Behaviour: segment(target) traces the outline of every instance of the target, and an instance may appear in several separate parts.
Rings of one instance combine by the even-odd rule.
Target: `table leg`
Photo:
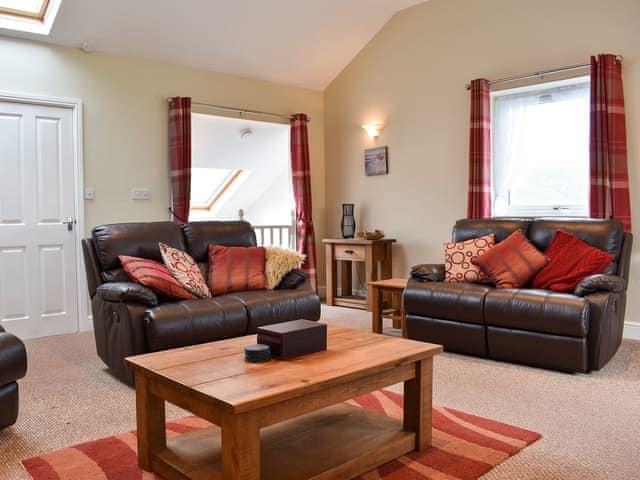
[[[135,372],[136,398],[137,432],[138,456],[138,463],[140,468],[147,471],[151,471],[151,462],[153,453],[166,448],[165,411],[164,400],[154,395],[149,391],[148,378],[142,374]]]
[[[402,309],[401,305],[402,301],[401,294],[394,290],[391,294],[391,306],[395,311],[393,315],[393,328],[399,329],[402,328]]]
[[[378,287],[372,287],[371,292],[371,301],[372,323],[372,329],[373,333],[382,333],[382,323],[383,325],[382,312],[383,307],[382,302],[382,289]]]
[[[226,480],[260,480],[260,437],[258,419],[253,412],[242,414],[230,415],[222,421],[222,450],[221,454],[222,478]]]
[[[340,261],[341,265],[341,296],[352,296],[352,262],[343,260]]]
[[[326,244],[325,247],[326,279],[326,304],[330,306],[335,305],[336,287],[336,276],[337,272],[336,263],[334,259],[334,248],[333,244]]]
[[[415,432],[416,438],[415,450],[422,451],[431,446],[432,434],[432,391],[433,369],[433,359],[429,358],[416,363],[416,377],[404,383],[404,430]]]

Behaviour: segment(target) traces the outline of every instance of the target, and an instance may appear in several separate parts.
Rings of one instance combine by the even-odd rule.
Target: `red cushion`
[[[213,295],[219,295],[234,292],[253,290],[261,290],[266,288],[265,265],[265,249],[261,247],[229,247],[210,244],[208,249],[209,255],[208,287]]]
[[[185,289],[171,274],[165,265],[155,261],[137,257],[127,256],[118,256],[124,270],[132,280],[142,285],[167,298],[174,299],[195,299],[196,297]]]
[[[532,245],[521,230],[517,230],[504,240],[496,245],[491,249],[479,256],[471,259],[472,263],[479,266],[491,279],[495,283],[497,288],[521,288],[547,264],[547,258]]]
[[[532,287],[551,290],[558,292],[572,292],[584,277],[601,273],[609,266],[614,259],[611,254],[589,245],[576,236],[558,229],[545,254],[549,259],[547,266],[540,271],[532,281]]]

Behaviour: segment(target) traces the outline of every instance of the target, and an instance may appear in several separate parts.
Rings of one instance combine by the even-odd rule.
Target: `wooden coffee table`
[[[407,278],[392,278],[388,279],[369,282],[368,285],[372,292],[371,304],[372,322],[372,331],[375,333],[382,333],[383,325],[383,317],[387,316],[392,319],[394,328],[402,328],[403,332],[403,337],[405,335],[404,309],[402,295],[408,282]]]
[[[328,350],[285,361],[272,360],[262,364],[247,364],[243,358],[243,347],[256,341],[255,335],[126,358],[124,363],[135,370],[139,465],[142,469],[155,472],[167,479],[281,480],[316,479],[350,479],[413,450],[425,450],[431,442],[432,388],[432,357],[443,350],[441,346],[337,327],[328,326]],[[340,402],[399,382],[404,382],[404,422],[386,416]],[[213,423],[212,427],[169,438],[165,434],[165,401],[175,404]]]

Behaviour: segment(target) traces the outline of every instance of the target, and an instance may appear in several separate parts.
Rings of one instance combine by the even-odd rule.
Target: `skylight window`
[[[62,0],[0,0],[0,29],[13,30],[46,35],[49,34]]]

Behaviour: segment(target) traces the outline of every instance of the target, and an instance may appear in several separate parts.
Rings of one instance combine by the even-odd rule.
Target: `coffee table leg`
[[[432,434],[432,388],[433,366],[433,359],[430,358],[416,363],[416,377],[404,383],[404,430],[415,432],[416,436],[416,442],[415,449],[420,452],[431,446]]]
[[[151,471],[151,465],[152,453],[164,449],[166,445],[165,414],[165,409],[164,400],[154,395],[149,391],[148,378],[136,371],[135,379],[136,395],[137,431],[138,453],[138,463],[140,468],[147,471]]]
[[[260,437],[258,419],[256,415],[252,412],[243,414],[230,415],[222,421],[222,453],[221,457],[222,469],[222,477],[226,480],[260,480]]]
[[[371,310],[372,314],[372,333],[382,333],[382,289],[374,285],[371,292],[371,302],[372,306]]]

